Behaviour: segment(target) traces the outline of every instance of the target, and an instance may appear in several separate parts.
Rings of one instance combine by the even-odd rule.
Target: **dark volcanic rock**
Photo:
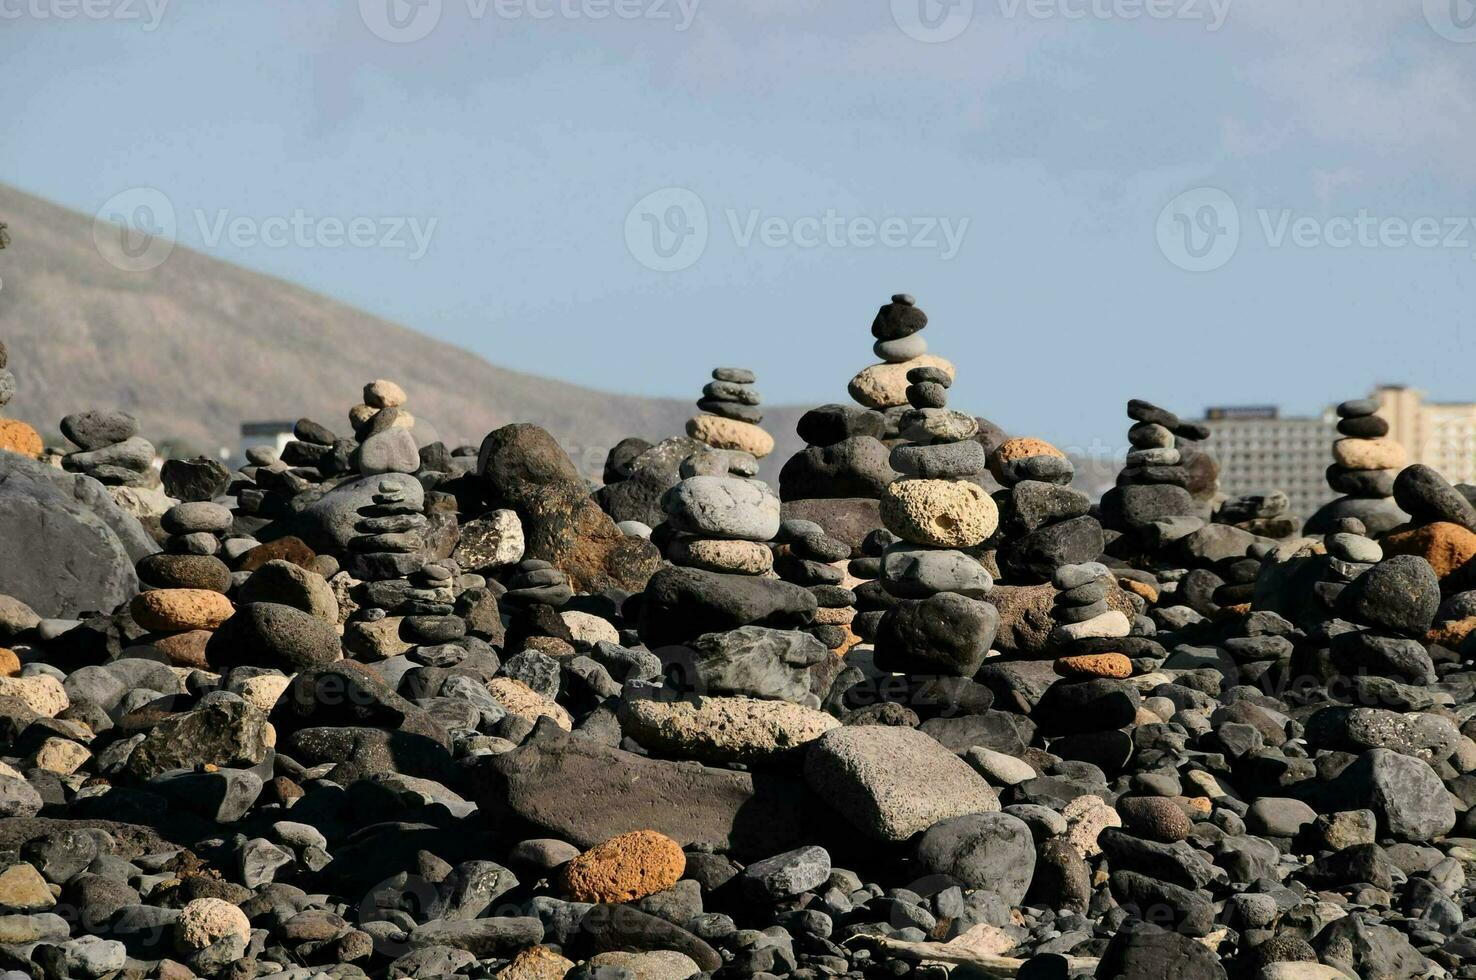
[[[477,469],[492,505],[516,510],[523,524],[527,557],[547,561],[566,573],[575,589],[597,591],[612,587],[633,591],[641,589],[660,565],[660,555],[650,541],[626,537],[589,494],[570,459],[546,431],[531,424],[514,424],[495,430],[486,437],[480,451]]]

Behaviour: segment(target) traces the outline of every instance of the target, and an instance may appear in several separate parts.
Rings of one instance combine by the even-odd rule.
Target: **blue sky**
[[[1190,415],[1213,403],[1273,403],[1308,412],[1384,381],[1411,383],[1444,400],[1476,400],[1471,363],[1476,241],[1476,6],[1469,0],[966,0],[616,0],[85,0],[0,0],[0,60],[11,83],[0,155],[0,180],[91,214],[146,189],[163,197],[181,243],[303,284],[520,369],[614,390],[693,398],[714,364],[753,366],[769,402],[844,400],[846,380],[870,360],[869,320],[891,292],[912,291],[931,316],[930,347],[960,365],[954,402],[1014,430],[1087,451],[1122,443],[1124,399],[1141,395]]]

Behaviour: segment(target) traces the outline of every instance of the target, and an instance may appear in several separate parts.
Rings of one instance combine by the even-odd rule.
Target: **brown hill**
[[[145,272],[122,271],[104,259],[93,242],[93,219],[0,184],[0,222],[8,223],[12,242],[0,255],[0,337],[8,346],[18,391],[6,414],[26,420],[54,440],[63,415],[88,408],[121,408],[139,417],[144,435],[158,443],[177,439],[202,451],[237,446],[242,421],[312,418],[338,431],[347,431],[346,410],[359,399],[364,382],[388,376],[408,390],[412,412],[433,422],[447,444],[476,443],[494,427],[515,421],[535,422],[552,432],[586,474],[598,476],[607,448],[628,434],[655,440],[680,433],[693,402],[612,394],[500,368],[468,352],[278,279],[177,247],[162,265]],[[764,473],[775,480],[781,461],[801,445],[793,432],[799,409],[773,409],[764,425],[780,442]]]

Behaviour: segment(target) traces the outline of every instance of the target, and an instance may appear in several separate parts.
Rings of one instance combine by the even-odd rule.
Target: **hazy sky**
[[[1124,399],[1138,394],[1190,415],[1213,403],[1269,402],[1306,412],[1387,381],[1411,383],[1444,400],[1476,400],[1472,311],[1476,282],[1476,2],[1467,0],[442,0],[0,0],[0,61],[7,83],[0,180],[83,211],[175,231],[180,243],[302,283],[517,368],[617,390],[694,398],[713,364],[753,366],[769,402],[844,400],[846,380],[869,361],[874,308],[896,290],[914,292],[933,320],[926,338],[961,369],[954,402],[1016,430],[1087,450],[1122,442]]]

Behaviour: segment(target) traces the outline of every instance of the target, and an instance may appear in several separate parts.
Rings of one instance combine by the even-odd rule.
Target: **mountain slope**
[[[695,408],[691,402],[610,394],[501,368],[465,351],[280,280],[178,247],[160,267],[146,272],[124,272],[105,261],[94,246],[92,218],[0,185],[0,221],[10,224],[11,246],[0,254],[0,337],[8,346],[19,393],[6,411],[54,438],[63,415],[88,408],[121,408],[139,417],[146,438],[182,440],[203,451],[236,446],[241,421],[310,418],[346,433],[346,410],[359,400],[364,382],[389,377],[408,390],[410,411],[433,422],[448,445],[478,442],[489,430],[512,421],[533,422],[550,429],[586,474],[599,475],[606,449],[628,434],[655,440],[678,434]],[[800,446],[793,432],[799,409],[775,408],[764,424],[780,443],[764,474],[773,480],[783,459]]]

